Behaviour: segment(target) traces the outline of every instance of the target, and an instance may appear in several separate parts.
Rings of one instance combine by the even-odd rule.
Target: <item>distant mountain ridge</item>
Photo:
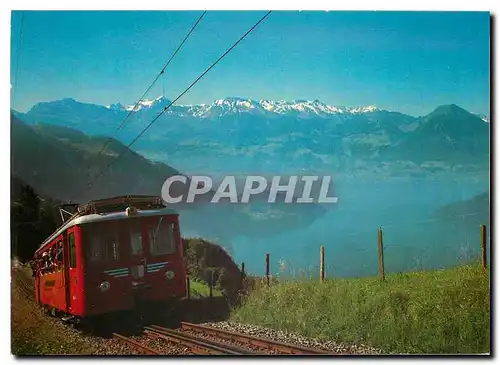
[[[487,169],[489,164],[489,123],[483,118],[455,105],[440,106],[426,116],[416,117],[393,111],[382,110],[374,106],[352,108],[327,105],[318,100],[274,101],[231,97],[200,105],[172,105],[134,145],[134,150],[152,159],[175,164],[189,171],[201,171],[210,165],[210,174],[216,170],[237,171],[294,171],[305,168],[314,171],[333,171],[339,174],[367,174],[377,176],[434,174],[438,172],[468,173]],[[143,100],[138,106],[117,104],[106,106],[82,103],[70,98],[51,102],[38,103],[26,113],[15,114],[30,124],[47,123],[74,128],[92,136],[108,135],[126,143],[134,138],[172,102],[167,98],[159,97],[152,100]],[[117,129],[129,114],[127,121],[119,131]]]
[[[404,116],[408,119],[416,120],[424,117],[415,117],[394,111],[384,110],[373,105],[352,107],[328,105],[318,100],[294,100],[290,101],[280,100],[256,100],[248,98],[234,97],[227,97],[208,104],[199,104],[187,105],[177,104],[171,105],[165,113],[172,116],[203,118],[208,118],[240,115],[245,113],[268,117],[323,118],[339,117],[348,118],[363,114],[367,116],[371,114],[386,113]],[[137,104],[124,105],[119,102],[107,106],[77,101],[71,98],[66,98],[58,100],[36,103],[27,113],[22,113],[12,110],[14,115],[25,117],[27,121],[52,123],[57,124],[61,121],[76,120],[80,118],[86,118],[93,121],[106,121],[110,118],[118,118],[131,112],[140,118],[141,115],[148,116],[162,111],[171,104],[171,100],[163,96],[152,99],[144,99]],[[489,122],[489,117],[484,115],[471,113],[485,122]],[[446,106],[437,107],[433,113]],[[45,118],[51,120],[41,120]]]
[[[289,113],[300,113],[320,115],[342,114],[347,113],[355,114],[371,112],[381,110],[373,105],[352,108],[343,106],[336,106],[328,105],[318,100],[311,101],[307,100],[296,100],[290,101],[280,100],[276,101],[270,100],[257,100],[238,97],[228,97],[223,99],[219,99],[210,104],[186,105],[176,105],[173,112],[177,111],[191,116],[204,117],[215,111],[221,115],[246,112],[262,114],[265,113],[273,113],[282,115]],[[106,106],[110,109],[132,111],[137,112],[148,108],[163,107],[168,105],[172,102],[164,97],[159,97],[152,100],[143,100],[136,104],[125,106],[119,103]]]

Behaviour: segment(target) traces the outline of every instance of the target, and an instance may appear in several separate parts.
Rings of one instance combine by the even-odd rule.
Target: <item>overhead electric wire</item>
[[[198,77],[180,94],[153,119],[126,147],[128,148],[122,152],[101,171],[94,179],[94,181],[104,174],[104,172],[112,166],[123,154],[126,151],[154,124],[173,104],[183,96],[198,82],[214,67],[225,57],[262,22],[270,15],[272,11],[269,11],[256,23],[244,34],[229,48]],[[92,182],[89,182],[89,187],[92,187]]]
[[[197,26],[205,15],[207,11],[205,10],[197,19],[191,28],[182,41],[178,46],[174,52],[170,57],[159,73],[154,79],[138,101],[137,101],[132,109],[130,109],[128,113],[116,130],[119,131],[125,124],[128,119],[152,88],[156,83],[160,77],[164,74],[166,69],[177,54],[186,42]],[[98,154],[98,158],[104,151],[111,142],[113,138],[109,136],[109,138],[102,148]]]

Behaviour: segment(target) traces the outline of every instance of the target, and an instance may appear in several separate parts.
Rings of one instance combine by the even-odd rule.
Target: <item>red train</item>
[[[53,312],[63,313],[79,319],[133,309],[140,304],[149,304],[168,305],[172,300],[186,296],[186,278],[178,216],[174,210],[167,208],[159,197],[141,196],[127,196],[95,201],[77,207],[77,211],[55,232],[44,241],[34,256],[35,295],[38,303]]]

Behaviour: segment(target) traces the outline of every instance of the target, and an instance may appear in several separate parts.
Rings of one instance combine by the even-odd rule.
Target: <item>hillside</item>
[[[109,145],[105,154],[99,155],[99,151],[107,140],[107,137],[90,137],[78,131],[65,127],[43,124],[30,126],[11,114],[11,169],[12,175],[35,187],[41,194],[56,197],[61,200],[83,201],[115,195],[140,194],[159,195],[162,185],[167,177],[179,173],[175,169],[167,165],[150,161],[130,150],[114,139]],[[98,183],[90,189],[88,185],[89,180],[108,165],[118,154],[123,152],[122,157],[100,178]]]
[[[436,213],[437,216],[445,220],[451,220],[460,221],[462,220],[468,224],[477,226],[480,224],[488,224],[490,221],[490,197],[488,192],[487,192],[477,195],[470,199],[446,205],[439,209]],[[466,216],[466,219],[462,218]]]
[[[243,288],[243,278],[240,270],[238,266],[227,252],[220,246],[206,240],[199,238],[183,238],[183,244],[185,261],[187,265],[188,274],[193,279],[209,284],[211,280],[212,270],[214,273],[215,286],[220,289],[233,304],[237,302],[240,298],[241,291]]]

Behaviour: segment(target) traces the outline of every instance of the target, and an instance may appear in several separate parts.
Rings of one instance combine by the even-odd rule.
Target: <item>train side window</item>
[[[57,251],[56,256],[57,266],[59,270],[63,265],[63,242],[61,239],[57,244]]]
[[[76,268],[76,247],[74,234],[75,233],[71,232],[68,237],[70,253],[70,268]]]
[[[132,255],[141,255],[143,254],[142,233],[139,228],[136,230],[132,230],[130,233],[130,237],[131,249]]]
[[[149,228],[150,253],[154,256],[163,255],[167,254],[171,254],[175,252],[176,247],[175,242],[175,237],[174,230],[175,226],[173,222],[169,223],[164,221],[161,217],[157,225]]]

